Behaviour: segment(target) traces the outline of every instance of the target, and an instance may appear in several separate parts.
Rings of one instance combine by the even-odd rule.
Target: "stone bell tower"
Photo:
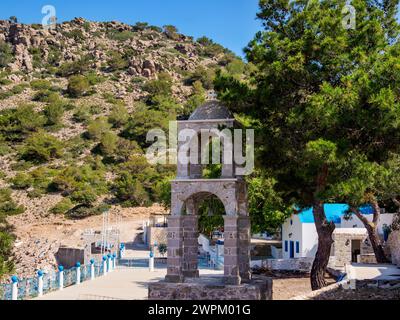
[[[179,283],[184,283],[185,279],[199,277],[198,264],[198,214],[199,206],[206,197],[215,196],[221,201],[225,208],[224,225],[224,282],[228,285],[238,285],[250,281],[250,221],[248,213],[247,194],[247,188],[243,177],[236,174],[232,136],[221,133],[222,128],[234,130],[236,122],[227,108],[212,97],[209,101],[197,108],[187,121],[178,121],[178,154],[177,177],[172,182],[171,209],[171,215],[168,220],[168,267],[166,282]],[[221,142],[221,176],[217,179],[205,179],[202,174],[204,166],[202,150],[209,150],[207,147],[211,139],[218,137]]]

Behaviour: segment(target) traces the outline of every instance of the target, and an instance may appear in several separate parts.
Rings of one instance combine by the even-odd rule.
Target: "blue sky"
[[[58,21],[67,21],[77,17],[83,17],[89,20],[98,21],[108,21],[115,20],[133,24],[138,21],[142,21],[159,26],[170,24],[177,26],[181,33],[197,38],[204,35],[209,37],[238,54],[242,56],[242,50],[253,37],[257,31],[261,29],[261,23],[255,18],[258,10],[258,0],[146,0],[120,0],[116,1],[106,0],[49,0],[45,1],[35,0],[0,0],[0,19],[7,19],[11,16],[17,16],[19,21],[25,23],[40,23],[43,16],[41,10],[44,5],[54,5]]]

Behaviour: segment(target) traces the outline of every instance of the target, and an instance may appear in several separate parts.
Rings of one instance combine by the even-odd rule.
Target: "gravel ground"
[[[288,300],[297,296],[307,294],[312,292],[311,287],[309,274],[305,273],[295,272],[282,272],[263,270],[261,270],[255,273],[263,274],[273,279],[273,300]],[[328,285],[335,283],[335,279],[334,279],[327,274],[326,279]]]
[[[364,288],[357,290],[347,290],[341,288],[334,290],[324,293],[312,299],[313,300],[400,300],[400,289],[394,289],[392,290],[388,289],[368,288]]]

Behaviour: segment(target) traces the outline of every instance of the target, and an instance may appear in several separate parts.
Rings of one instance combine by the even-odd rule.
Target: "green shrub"
[[[107,63],[109,67],[109,70],[112,71],[124,70],[125,69],[129,66],[129,62],[123,55],[118,52],[111,52],[110,54],[110,58]]]
[[[115,160],[115,161],[119,162],[120,161],[124,162],[128,161],[129,158],[134,155],[143,154],[143,152],[141,148],[137,142],[128,140],[126,139],[120,138],[119,137],[117,146],[113,156]]]
[[[49,90],[40,90],[34,95],[33,100],[33,101],[37,101],[41,102],[50,103],[57,102],[61,100],[60,94],[56,92]]]
[[[107,35],[109,39],[123,42],[132,39],[135,35],[135,33],[131,31],[127,30],[121,31],[115,30],[111,30],[107,32]]]
[[[132,28],[132,30],[136,32],[141,31],[142,31],[146,30],[149,26],[149,24],[145,22],[137,22]]]
[[[25,142],[23,146],[19,148],[18,152],[21,159],[35,163],[43,163],[62,156],[62,144],[57,138],[42,131],[32,134]]]
[[[91,118],[91,111],[89,106],[81,106],[77,108],[73,115],[73,120],[76,122],[88,123]]]
[[[66,216],[71,219],[83,219],[92,216],[96,215],[100,215],[105,211],[109,210],[109,206],[101,205],[96,207],[83,205],[78,205],[72,209],[67,212]]]
[[[30,82],[30,85],[32,89],[37,90],[50,90],[52,87],[52,85],[50,81],[45,80],[41,79],[37,79]]]
[[[118,128],[126,124],[129,118],[129,115],[127,110],[125,106],[123,105],[119,105],[119,104],[112,107],[108,120],[113,126],[113,127]]]
[[[158,79],[149,81],[146,83],[143,89],[148,92],[150,96],[163,95],[167,96],[171,94],[172,92],[172,79],[170,75],[167,73],[163,72],[159,74]]]
[[[7,79],[3,78],[5,79],[0,79],[0,85],[4,85],[5,86],[11,84],[12,82],[11,80]]]
[[[35,189],[37,191],[40,193],[44,193],[48,190],[54,176],[58,174],[59,173],[57,169],[53,169],[46,167],[42,166],[33,170],[29,173],[31,177],[33,180],[32,185]]]
[[[76,98],[80,97],[87,93],[88,92],[90,88],[90,84],[87,78],[83,76],[77,75],[76,76],[72,76],[69,78],[68,87],[67,91],[71,97]]]
[[[10,257],[12,253],[13,244],[14,238],[7,230],[0,230],[0,280],[4,280],[2,279],[7,275],[9,275],[15,271],[14,265]],[[0,287],[0,295],[5,293],[1,291],[4,289]]]
[[[46,116],[47,120],[47,125],[55,125],[60,124],[62,118],[64,114],[64,106],[59,102],[55,102],[57,103],[52,103],[48,105],[44,108],[44,115]]]
[[[167,253],[168,249],[167,250],[167,245],[163,243],[162,243],[158,245],[158,249],[159,253],[163,256]]]
[[[113,94],[109,93],[103,93],[102,97],[104,98],[106,102],[111,104],[118,105],[124,105],[124,103],[122,99],[116,98]]]
[[[81,75],[90,70],[91,66],[93,62],[93,57],[89,55],[87,55],[76,61],[64,63],[64,64],[60,66],[57,72],[57,75],[64,77],[68,77],[74,75],[80,74]]]
[[[4,218],[8,216],[22,214],[25,210],[26,209],[22,206],[18,206],[13,200],[11,195],[12,193],[10,189],[6,188],[7,189],[0,189],[0,221],[4,222]]]
[[[189,116],[192,112],[206,101],[205,92],[205,91],[200,81],[197,81],[193,83],[193,93],[189,98],[185,104],[183,113],[184,115]]]
[[[79,42],[85,39],[85,37],[82,30],[77,28],[78,29],[74,29],[68,32],[63,32],[64,36],[69,37],[67,38],[73,39],[78,42]]]
[[[128,206],[146,206],[150,204],[149,196],[145,189],[143,188],[142,184],[129,173],[124,171],[116,180],[114,183],[114,188],[115,194],[117,199],[121,201],[123,205]]]
[[[196,69],[190,76],[186,78],[185,82],[189,85],[193,85],[196,81],[200,81],[201,82],[203,87],[208,90],[213,88],[213,84],[215,76],[215,72],[213,69],[202,67],[204,66],[200,66],[196,68]]]
[[[142,148],[150,145],[146,140],[147,133],[151,130],[157,128],[164,130],[164,132],[168,132],[169,124],[169,120],[175,119],[175,115],[162,112],[157,110],[147,109],[147,107],[143,105],[139,105],[124,127],[121,133],[122,137],[132,140],[134,140],[138,142]]]
[[[111,127],[107,120],[108,119],[104,117],[100,117],[90,122],[87,129],[87,137],[92,140],[99,141],[105,133],[109,131]]]
[[[94,203],[97,199],[97,194],[95,189],[88,185],[83,185],[78,189],[72,192],[70,196],[71,200],[77,203],[79,203],[88,206]]]
[[[10,91],[1,91],[0,94],[0,100],[4,100],[9,98],[9,97],[13,96],[13,93]]]
[[[91,86],[104,82],[106,79],[105,77],[97,74],[96,72],[92,71],[88,73],[85,76]]]
[[[164,27],[163,25],[164,32],[169,39],[175,40],[179,39],[178,29],[175,26],[171,25],[165,25]]]
[[[4,100],[14,95],[20,94],[21,93],[26,89],[28,85],[26,84],[18,84],[20,85],[15,85],[14,87],[7,91],[1,91],[0,94],[0,100]]]
[[[4,142],[0,141],[0,156],[2,156],[6,155],[10,153],[12,149]]]
[[[117,148],[118,139],[119,139],[117,135],[115,133],[111,132],[105,132],[101,137],[99,146],[99,150],[101,154],[107,157],[113,156]]]
[[[73,195],[73,200],[78,202],[81,201],[86,201],[83,194],[83,191],[88,191],[88,198],[94,199],[94,194],[99,195],[107,192],[107,185],[104,176],[104,172],[102,168],[94,168],[94,164],[87,164],[81,167],[70,166],[66,168],[55,177],[54,178],[49,189],[53,191],[61,192],[65,195]],[[90,162],[89,160],[85,162]]]
[[[64,214],[68,212],[74,206],[72,201],[68,198],[64,198],[54,206],[50,211],[51,213],[56,214]]]
[[[32,177],[29,174],[21,172],[19,173],[17,173],[15,177],[11,179],[12,187],[15,189],[27,189],[31,187],[33,182],[33,181]]]
[[[225,48],[220,45],[215,43],[210,39],[206,37],[201,37],[196,41],[202,45],[202,47],[200,51],[200,55],[212,58],[228,51]]]
[[[92,142],[85,139],[79,135],[74,137],[73,137],[65,142],[65,150],[72,155],[72,159],[80,156],[86,149],[90,147],[91,143]]]
[[[0,112],[0,134],[4,136],[8,141],[19,141],[23,139],[25,134],[31,132],[36,131],[43,127],[46,121],[45,117],[34,110],[34,106],[24,104],[15,109],[8,109]]]
[[[27,84],[21,84],[14,86],[11,90],[11,92],[15,95],[22,93],[28,86]]]
[[[7,43],[2,40],[0,42],[0,68],[4,68],[5,67],[12,62],[13,62],[14,58],[12,47]]]

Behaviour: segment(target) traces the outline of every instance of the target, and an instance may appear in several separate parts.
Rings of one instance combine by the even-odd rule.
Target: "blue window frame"
[[[300,246],[299,241],[296,241],[296,253],[300,253]]]
[[[285,252],[288,252],[288,241],[285,241]]]

